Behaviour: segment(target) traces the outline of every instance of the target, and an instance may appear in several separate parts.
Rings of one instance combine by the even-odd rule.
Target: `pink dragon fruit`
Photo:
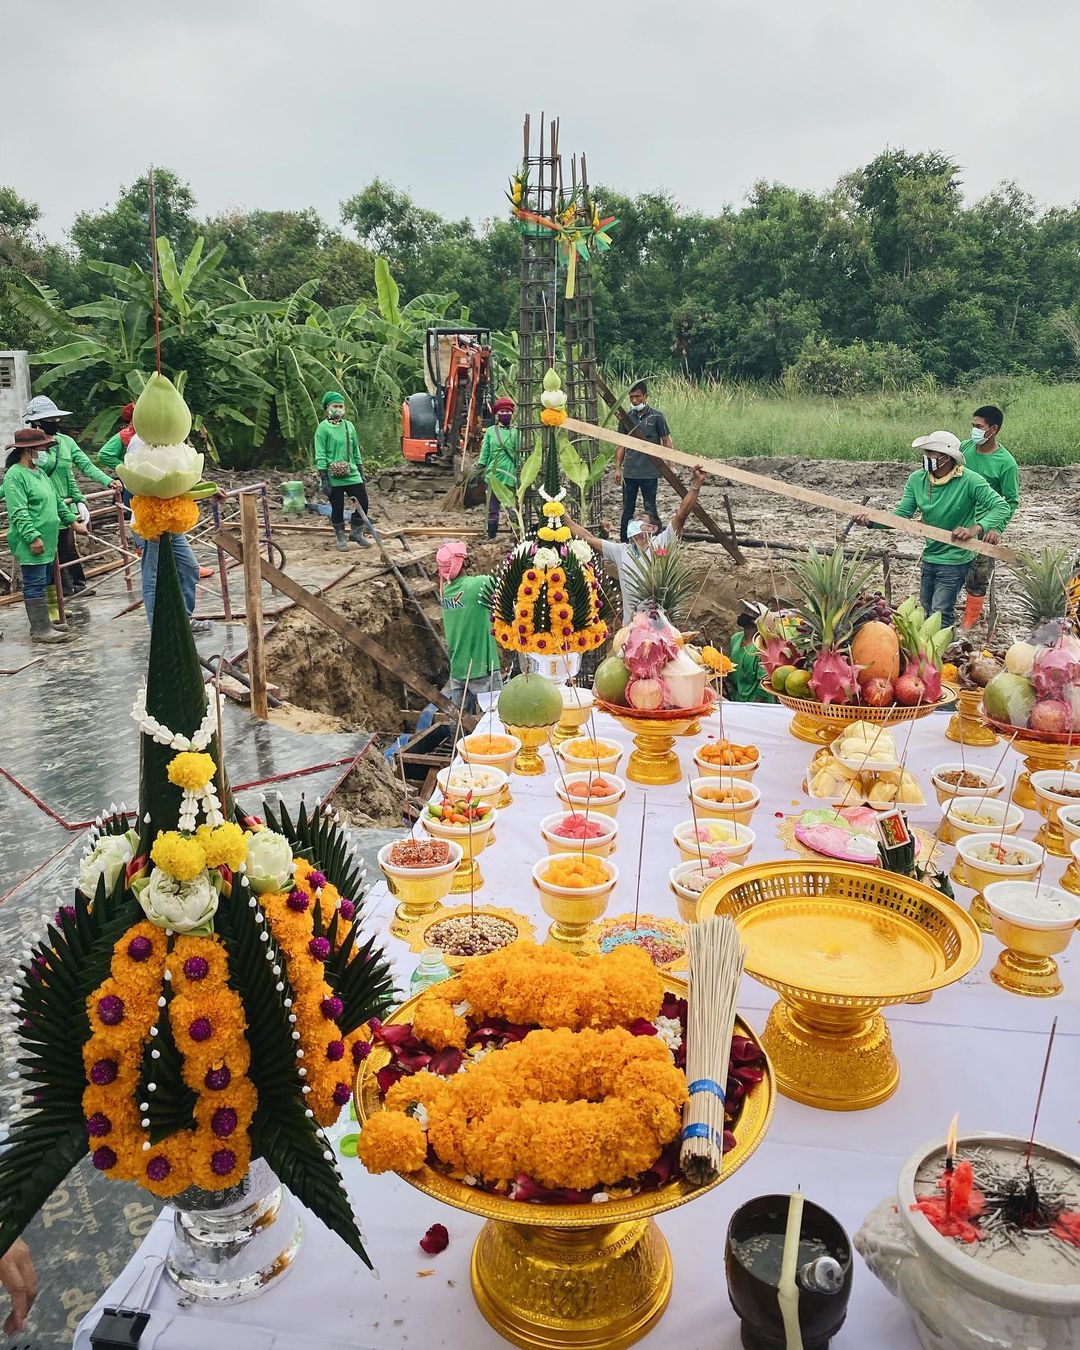
[[[674,658],[678,650],[676,644],[666,635],[665,628],[651,622],[647,616],[639,613],[635,617],[621,652],[622,658],[635,678],[646,680],[657,679],[661,670]]]
[[[760,658],[769,678],[779,668],[786,665],[794,664],[796,653],[791,643],[784,639],[775,636],[767,638]]]
[[[667,698],[667,690],[664,680],[657,678],[632,678],[626,687],[626,697],[630,706],[641,711],[650,711],[662,708]]]
[[[1031,677],[1037,693],[1041,699],[1061,699],[1070,687],[1080,684],[1080,641],[1071,635],[1063,632],[1057,642],[1038,651],[1034,660]]]
[[[837,650],[828,650],[820,653],[814,661],[810,687],[818,701],[824,704],[846,704],[856,702],[858,693],[858,670],[846,655]]]

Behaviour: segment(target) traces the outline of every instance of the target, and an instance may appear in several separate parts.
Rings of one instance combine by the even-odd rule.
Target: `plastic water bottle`
[[[442,952],[436,948],[429,947],[423,950],[419,964],[412,973],[410,984],[410,994],[414,996],[434,985],[451,977],[451,973],[443,959]]]

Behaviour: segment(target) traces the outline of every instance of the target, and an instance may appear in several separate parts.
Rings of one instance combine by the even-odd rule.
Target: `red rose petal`
[[[445,1226],[437,1223],[431,1226],[419,1242],[420,1249],[427,1255],[437,1255],[446,1249],[449,1244],[449,1234]]]

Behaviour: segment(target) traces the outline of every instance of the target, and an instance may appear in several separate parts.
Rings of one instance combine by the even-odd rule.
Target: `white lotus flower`
[[[580,539],[575,539],[570,542],[569,549],[574,556],[583,566],[592,564],[594,560],[593,552],[589,544]]]
[[[123,461],[117,468],[117,473],[124,485],[132,494],[166,499],[180,496],[190,491],[202,480],[204,456],[187,443],[163,447],[149,446],[136,435],[131,438]]]
[[[80,891],[90,899],[95,896],[99,879],[104,875],[106,893],[111,894],[121,873],[134,856],[134,850],[138,843],[138,837],[132,830],[120,835],[103,835],[97,842],[87,857],[80,862],[78,883]]]
[[[274,891],[283,891],[291,886],[293,875],[293,853],[291,844],[283,835],[264,829],[249,835],[246,861],[248,882],[252,890],[258,894]]]
[[[560,560],[560,556],[556,549],[540,547],[536,551],[533,558],[534,565],[539,568],[558,567]]]
[[[170,928],[179,933],[187,933],[209,927],[218,908],[219,894],[205,869],[191,881],[179,882],[156,866],[152,871],[147,885],[139,890],[139,902],[148,920],[159,927]]]

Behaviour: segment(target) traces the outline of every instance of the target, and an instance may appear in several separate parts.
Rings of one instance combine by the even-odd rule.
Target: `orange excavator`
[[[402,455],[408,462],[436,466],[457,465],[460,477],[470,456],[478,454],[493,396],[493,373],[490,329],[437,327],[426,330],[424,349],[425,391],[408,396],[402,403]]]

